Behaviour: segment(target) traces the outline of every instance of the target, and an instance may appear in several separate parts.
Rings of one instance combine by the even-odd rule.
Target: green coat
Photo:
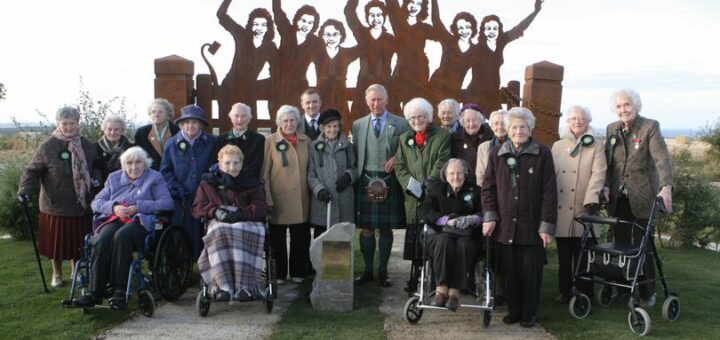
[[[395,161],[395,172],[402,189],[406,189],[411,177],[415,178],[417,181],[422,182],[429,178],[439,179],[440,170],[447,160],[451,159],[450,146],[450,137],[448,132],[444,129],[438,128],[433,125],[429,131],[425,143],[425,147],[421,149],[416,147],[414,142],[415,132],[411,130],[407,131],[401,135]],[[420,201],[413,196],[405,193],[405,206],[406,220],[408,224],[416,224],[420,221],[416,216],[416,210]]]

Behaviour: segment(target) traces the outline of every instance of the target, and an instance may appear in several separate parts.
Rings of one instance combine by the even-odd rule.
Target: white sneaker
[[[57,275],[59,276],[53,276],[51,282],[51,286],[54,288],[62,287],[64,286],[64,282],[61,276]]]
[[[291,280],[293,283],[298,284],[302,283],[304,279],[300,277],[292,277]]]

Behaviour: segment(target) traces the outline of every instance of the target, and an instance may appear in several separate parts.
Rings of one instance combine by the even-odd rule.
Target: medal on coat
[[[635,135],[633,135],[633,137],[632,141],[634,144],[634,149],[637,150],[639,149],[639,144],[641,143],[641,139],[640,139]]]

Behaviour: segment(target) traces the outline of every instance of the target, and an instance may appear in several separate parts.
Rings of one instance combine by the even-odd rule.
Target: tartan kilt
[[[386,228],[401,229],[405,227],[404,193],[395,175],[376,171],[364,171],[359,180],[355,191],[356,197],[356,225],[365,229],[373,229]],[[383,203],[372,202],[366,195],[366,188],[371,178],[377,177],[384,178],[390,175],[385,181],[388,187],[388,197]]]

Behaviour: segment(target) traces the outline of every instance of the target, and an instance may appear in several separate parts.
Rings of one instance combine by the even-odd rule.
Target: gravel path
[[[404,230],[395,230],[394,235],[393,251],[388,268],[394,286],[384,291],[383,302],[379,310],[386,315],[384,329],[389,339],[471,339],[555,339],[552,335],[548,333],[539,325],[529,329],[517,325],[507,325],[502,322],[502,318],[506,313],[505,307],[501,307],[495,311],[489,327],[485,329],[482,325],[482,312],[478,309],[460,308],[456,313],[439,310],[425,310],[420,321],[413,325],[406,321],[403,308],[408,298],[403,289],[408,278],[410,266],[408,261],[402,260],[402,251],[404,243]],[[474,299],[464,295],[459,302],[472,303]]]

